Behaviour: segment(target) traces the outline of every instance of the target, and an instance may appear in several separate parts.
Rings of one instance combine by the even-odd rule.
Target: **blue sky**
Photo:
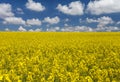
[[[120,0],[0,0],[0,30],[3,31],[46,31],[120,31]]]

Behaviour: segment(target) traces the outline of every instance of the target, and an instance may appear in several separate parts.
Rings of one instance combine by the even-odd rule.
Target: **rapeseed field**
[[[120,33],[118,32],[0,32],[0,82],[120,82]]]

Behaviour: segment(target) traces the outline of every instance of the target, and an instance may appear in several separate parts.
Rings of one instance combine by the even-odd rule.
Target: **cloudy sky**
[[[3,31],[10,31],[8,30],[15,31],[120,31],[120,0],[0,0],[0,30]]]

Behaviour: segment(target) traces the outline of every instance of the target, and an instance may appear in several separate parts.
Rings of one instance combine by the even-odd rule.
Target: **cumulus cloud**
[[[52,28],[47,28],[46,31],[55,32],[60,30],[60,27],[50,27]]]
[[[3,24],[16,24],[17,25],[18,24],[25,25],[25,22],[22,18],[18,17],[8,17],[4,19]]]
[[[98,20],[94,19],[86,18],[86,20],[89,24],[90,23],[98,22]]]
[[[24,14],[23,10],[21,8],[17,8],[17,13],[20,14]]]
[[[10,31],[10,29],[9,28],[5,28],[5,31]]]
[[[87,9],[87,11],[91,13],[92,14],[97,15],[104,14],[115,13],[119,13],[120,11],[120,0],[97,0],[89,2]]]
[[[57,16],[52,18],[48,17],[44,18],[43,22],[46,22],[50,24],[56,24],[60,22],[60,18]]]
[[[60,30],[62,31],[66,31],[70,32],[75,31],[85,31],[83,32],[88,31],[86,32],[91,31],[92,31],[94,30],[90,27],[84,26],[75,26],[71,27],[65,27]]]
[[[67,18],[66,17],[65,22],[71,21]]]
[[[57,31],[60,30],[60,27],[55,27],[56,32]]]
[[[64,26],[67,27],[69,25],[65,23]]]
[[[12,13],[12,8],[10,4],[2,3],[0,3],[0,18],[5,19],[3,18],[14,16],[14,13]]]
[[[3,24],[16,24],[17,25],[18,24],[25,25],[25,21],[20,17],[15,17],[13,11],[12,13],[12,8],[11,4],[5,3],[1,3],[0,6],[0,18],[4,19],[3,20]],[[17,11],[22,12],[22,9],[21,8],[17,8]]]
[[[94,19],[86,18],[86,21],[89,23],[94,23],[94,22],[98,23],[97,27],[103,27],[109,24],[111,24],[115,22],[112,20],[113,19],[107,16],[104,16],[97,19]]]
[[[106,16],[105,16],[95,19],[86,18],[86,22],[91,23],[98,23],[96,28],[93,29],[93,31],[120,31],[119,27],[110,25],[108,24],[111,24],[116,23],[111,19],[113,18]],[[119,23],[118,21],[117,23]]]
[[[66,32],[87,32],[100,31],[120,31],[120,28],[115,26],[110,26],[100,27],[94,28],[86,26],[74,26],[70,27],[65,27],[60,29],[61,31]]]
[[[24,32],[27,31],[26,29],[21,26],[18,28],[18,31]]]
[[[38,28],[33,31],[38,32],[42,31],[42,29],[40,28]]]
[[[40,26],[42,24],[40,20],[38,19],[32,18],[34,19],[27,19],[26,24],[29,25],[36,25]]]
[[[83,15],[84,11],[84,5],[79,1],[75,1],[73,2],[72,2],[68,5],[64,5],[58,4],[57,8],[55,9],[57,9],[61,12],[65,14],[72,15]]]
[[[32,29],[27,30],[30,32],[34,32],[34,30]]]
[[[45,8],[41,3],[33,1],[34,0],[28,0],[28,2],[26,4],[26,8],[37,12],[41,12],[41,11],[45,10]]]
[[[95,31],[120,31],[119,27],[113,26],[106,26],[104,27],[98,27],[93,30]]]
[[[117,24],[120,24],[120,21],[118,21]]]
[[[112,24],[114,22],[111,18],[107,16],[108,17],[104,16],[100,18],[98,18],[99,25],[98,23],[97,27],[103,27],[109,24]]]
[[[120,31],[120,28],[115,26],[110,26],[100,27],[94,28],[87,26],[73,26],[69,27],[64,27],[60,29],[60,31],[67,32],[88,32],[101,31]]]
[[[27,30],[30,32],[39,32],[43,30],[40,28],[36,28],[35,30],[31,29]]]

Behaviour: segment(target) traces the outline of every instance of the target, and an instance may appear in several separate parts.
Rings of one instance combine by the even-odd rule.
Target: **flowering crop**
[[[115,32],[100,32],[96,33],[94,32],[83,32],[85,33],[79,32],[48,32],[0,32],[0,82],[120,82],[120,34],[119,32],[113,33]]]

